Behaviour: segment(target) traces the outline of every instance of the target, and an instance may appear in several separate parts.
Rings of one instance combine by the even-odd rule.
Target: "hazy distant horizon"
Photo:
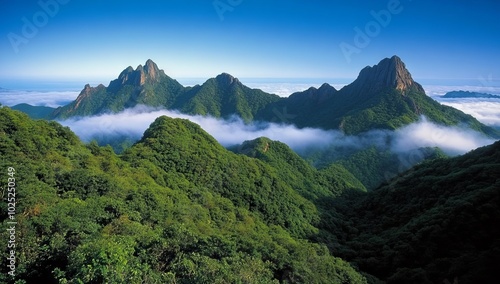
[[[9,90],[30,91],[81,91],[87,83],[93,87],[101,84],[108,86],[109,82],[117,78],[118,73],[115,78],[70,80],[59,80],[55,79],[49,80],[37,80],[27,79],[7,80],[0,78],[0,88]],[[500,94],[500,80],[485,80],[481,78],[467,79],[424,79],[414,78],[415,81],[423,86],[425,90],[432,90],[432,92],[426,94],[431,96],[440,94],[444,95],[445,92],[454,90],[475,91],[494,94]],[[267,92],[265,86],[270,84],[297,85],[303,85],[306,89],[310,87],[318,87],[325,83],[327,83],[338,89],[353,82],[356,78],[302,78],[296,77],[292,78],[252,77],[241,77],[231,74],[237,78],[245,85],[249,87],[262,89]],[[218,73],[210,77],[172,77],[185,87],[203,84],[208,79],[216,77]],[[439,91],[439,86],[446,87]]]

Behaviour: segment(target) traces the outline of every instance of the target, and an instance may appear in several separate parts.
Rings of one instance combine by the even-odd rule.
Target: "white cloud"
[[[473,116],[481,122],[488,125],[495,126],[500,126],[500,99],[480,98],[466,98],[448,99],[440,98],[436,97],[435,99],[442,104],[453,107]]]
[[[235,117],[230,120],[224,120],[211,117],[185,115],[175,111],[155,109],[144,106],[138,106],[116,114],[105,114],[97,116],[71,119],[60,121],[60,123],[71,128],[83,141],[89,141],[94,138],[104,135],[127,135],[137,139],[141,137],[144,132],[157,117],[164,115],[171,117],[188,119],[193,122],[198,124],[206,131],[219,141],[222,145],[227,146],[238,144],[246,140],[250,140],[264,136],[274,140],[282,141],[292,147],[299,148],[305,145],[323,145],[329,143],[333,140],[334,132],[311,128],[299,129],[292,125],[268,124],[246,124],[239,118]]]
[[[69,91],[53,91],[49,92],[29,91],[0,90],[0,103],[7,106],[13,106],[21,103],[25,103],[36,106],[40,106],[57,107],[65,105],[71,102],[78,96],[79,92]]]
[[[193,122],[198,124],[224,146],[239,144],[246,140],[251,140],[262,136],[285,143],[295,150],[299,150],[309,146],[322,147],[334,144],[338,146],[350,146],[358,148],[374,145],[391,149],[397,152],[402,152],[421,147],[439,147],[449,154],[455,155],[464,153],[481,146],[495,142],[474,131],[457,127],[446,127],[437,125],[427,121],[423,118],[418,122],[399,129],[393,132],[385,130],[375,130],[355,136],[347,136],[338,131],[327,131],[319,129],[309,128],[299,129],[292,125],[284,125],[272,123],[246,124],[240,119],[236,117],[229,120],[218,119],[211,117],[185,115],[178,112],[151,108],[143,106],[139,106],[116,114],[105,114],[97,116],[72,119],[61,121],[61,124],[68,126],[86,142],[96,137],[116,135],[126,135],[136,139],[140,138],[152,122],[158,117],[164,115],[171,117],[188,119]]]
[[[429,122],[423,116],[420,121],[409,125],[399,129],[395,132],[392,149],[396,151],[406,151],[413,148],[426,147],[438,147],[450,155],[462,154],[479,147],[494,143],[495,140],[489,138],[482,134],[467,128],[458,127],[447,127]]]

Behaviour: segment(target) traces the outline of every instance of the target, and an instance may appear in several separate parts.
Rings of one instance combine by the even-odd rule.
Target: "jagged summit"
[[[158,64],[154,63],[151,59],[148,59],[145,64],[144,68],[144,72],[149,75],[151,79],[156,79],[158,75],[159,77],[160,70],[157,65]]]
[[[372,66],[368,66],[361,70],[356,80],[346,88],[351,91],[353,89],[364,92],[371,92],[387,88],[393,88],[398,90],[405,94],[410,88],[414,88],[418,91],[424,92],[423,88],[413,80],[411,75],[403,61],[397,56],[392,56],[394,57],[382,59],[377,65]]]
[[[144,66],[139,64],[135,70],[130,66],[122,71],[117,79],[110,82],[110,86],[112,89],[117,88],[124,85],[130,85],[141,86],[147,82],[157,82],[160,78],[163,73],[154,62],[150,59],[148,59]]]

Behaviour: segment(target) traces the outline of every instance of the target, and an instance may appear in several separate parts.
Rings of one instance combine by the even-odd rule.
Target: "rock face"
[[[149,75],[149,78],[156,81],[158,77],[159,75],[160,77],[160,70],[156,64],[150,59],[148,59],[145,65],[144,72],[147,75]]]
[[[218,83],[224,86],[229,86],[233,84],[234,83],[242,85],[238,79],[227,73],[222,73],[215,78]]]
[[[410,88],[414,88],[418,91],[424,92],[422,86],[414,81],[409,71],[407,70],[405,65],[397,55],[390,58],[386,58],[379,62],[379,64],[372,66],[368,66],[361,70],[357,79],[345,88],[352,93],[360,93],[375,92],[387,88],[395,89],[399,91],[404,95]]]
[[[130,66],[121,72],[118,78],[110,82],[110,86],[112,90],[120,88],[121,86],[128,85],[141,86],[148,82],[158,82],[164,73],[158,67],[151,59],[147,59],[145,66],[139,65],[135,70]]]
[[[100,84],[96,87],[92,87],[88,84],[86,84],[84,88],[76,99],[72,108],[74,110],[76,110],[84,100],[90,98],[91,96],[99,91],[101,91],[106,88],[105,87],[104,85]]]

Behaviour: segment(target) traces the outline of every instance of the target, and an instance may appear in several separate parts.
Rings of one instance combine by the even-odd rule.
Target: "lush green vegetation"
[[[457,158],[432,160],[417,166],[370,192],[341,163],[317,170],[282,143],[263,138],[246,142],[229,152],[198,126],[185,120],[160,117],[148,129],[141,140],[119,156],[109,147],[99,147],[95,142],[85,145],[68,129],[55,122],[30,120],[25,114],[0,107],[0,167],[6,180],[8,167],[16,168],[17,274],[18,283],[231,283],[441,283],[493,283],[496,279],[496,264],[500,262],[499,226],[500,214],[499,182],[500,162],[500,142]],[[7,260],[3,257],[0,281],[5,284],[13,281],[7,273]],[[0,205],[2,225],[7,226],[7,202]],[[8,230],[0,231],[1,239],[8,239]],[[360,159],[370,152],[359,152]]]
[[[16,278],[25,280],[17,283],[307,283],[366,283],[366,279],[346,262],[331,255],[325,245],[308,240],[318,232],[319,214],[314,204],[295,192],[292,183],[282,179],[275,168],[259,160],[227,151],[199,127],[187,121],[160,117],[145,134],[141,141],[118,157],[110,147],[100,147],[95,143],[85,145],[68,129],[54,122],[32,121],[25,115],[6,108],[0,108],[0,168],[14,167],[16,171],[17,195],[16,219],[18,236]],[[10,278],[6,272],[6,258],[2,258],[1,282],[8,283]],[[5,228],[7,220],[7,204],[2,202],[0,217]],[[7,239],[8,231],[2,230],[2,239]]]
[[[280,99],[278,96],[269,94],[257,89],[252,89],[245,86],[235,78],[228,74],[223,74],[208,80],[202,86],[184,87],[175,80],[164,74],[154,63],[150,62],[154,71],[154,77],[145,71],[142,65],[135,70],[130,67],[124,70],[116,80],[111,81],[108,87],[101,85],[94,88],[87,85],[75,101],[66,106],[56,109],[52,114],[52,118],[61,119],[77,116],[87,116],[110,112],[115,113],[139,105],[144,105],[178,110],[190,114],[196,114],[227,118],[237,115],[247,122],[254,120],[255,114],[265,106]]]
[[[276,111],[286,110],[288,115],[286,123],[292,123],[300,127],[316,127],[326,129],[338,129],[347,134],[357,134],[376,129],[383,129],[394,130],[408,124],[418,121],[423,114],[431,121],[443,125],[453,125],[464,124],[475,130],[494,137],[500,137],[500,132],[481,123],[471,116],[451,107],[440,104],[418,89],[411,89],[404,93],[393,88],[377,89],[356,95],[355,89],[346,87],[338,91],[332,88],[323,87],[317,90],[312,89],[292,95],[288,98],[268,105],[256,115],[259,120],[272,121],[276,116]],[[356,81],[349,86],[358,84]]]
[[[356,179],[360,181],[367,190],[372,190],[380,186],[383,182],[388,181],[397,175],[424,161],[439,158],[445,158],[446,156],[439,148],[419,148],[397,153],[392,151],[388,146],[384,146],[336,145],[332,145],[327,148],[322,149],[312,148],[301,152],[301,156],[317,168],[322,169],[330,167],[332,164],[341,166],[353,175]]]
[[[500,263],[500,230],[498,224],[500,220],[500,141],[493,145],[481,148],[458,158],[434,160],[415,167],[374,191],[366,194],[347,194],[341,198],[326,201],[333,210],[322,219],[333,228],[338,228],[344,232],[343,238],[330,243],[330,248],[345,259],[354,263],[363,271],[367,272],[391,283],[496,283],[498,263]],[[329,238],[328,234],[324,234],[324,239]]]
[[[0,109],[0,174],[5,185],[10,167],[16,170],[16,283],[384,283],[495,283],[500,250],[500,179],[500,142],[456,158],[444,159],[439,149],[418,149],[404,157],[376,147],[361,148],[337,146],[306,153],[304,160],[283,143],[260,138],[227,150],[197,125],[186,120],[158,117],[137,143],[126,140],[109,144],[123,152],[117,155],[111,146],[101,147],[95,141],[85,145],[68,129],[52,121],[35,121],[23,114],[5,107]],[[75,102],[54,112],[58,118],[120,110],[140,104],[177,109],[187,113],[228,118],[236,113],[246,121],[262,120],[341,130],[348,134],[374,129],[394,129],[415,121],[423,114],[435,122],[446,125],[464,124],[495,137],[498,133],[459,111],[439,104],[426,96],[417,83],[409,82],[406,90],[385,87],[366,80],[370,68],[365,68],[361,79],[339,91],[326,84],[318,89],[313,88],[285,99],[246,87],[228,74],[222,74],[200,86],[185,88],[148,61],[145,67],[127,68],[108,86],[86,87]],[[6,257],[1,260],[0,283],[14,282],[7,273]],[[0,220],[5,229],[8,224],[8,204],[3,201],[0,205]],[[7,240],[10,232],[2,229],[0,238]]]
[[[50,116],[55,109],[50,107],[40,106],[34,106],[27,104],[23,103],[11,107],[12,109],[21,111],[27,114],[33,119],[46,119],[50,118]]]
[[[247,141],[240,145],[231,149],[232,150],[263,161],[275,169],[280,178],[293,185],[294,190],[298,192],[309,200],[314,201],[326,197],[339,196],[345,189],[366,190],[362,183],[344,168],[342,166],[336,165],[318,171],[295,153],[285,144],[277,141],[273,141],[267,138],[262,137],[252,141]]]

